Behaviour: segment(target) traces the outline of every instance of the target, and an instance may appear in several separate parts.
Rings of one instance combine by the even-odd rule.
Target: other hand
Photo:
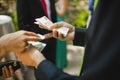
[[[39,27],[45,29],[53,31],[52,32],[52,34],[50,33],[46,34],[50,36],[47,37],[51,36],[55,38],[59,38],[58,39],[66,41],[73,40],[74,38],[75,29],[74,26],[70,25],[69,23],[63,22],[56,22],[58,23],[54,23],[51,27],[50,25],[50,29],[43,27],[45,26],[40,25]],[[64,37],[62,33],[59,33],[56,29],[61,27],[65,27],[69,28],[69,31],[66,37]]]
[[[12,67],[13,66],[6,67],[5,65],[2,69],[2,77],[5,78],[10,78],[14,76],[15,72]]]
[[[17,52],[15,53],[20,52],[24,51],[26,46],[28,45],[27,41],[38,41],[39,39],[38,35],[32,32],[26,31],[20,30],[22,31],[18,31],[13,33],[7,34],[1,37],[0,40],[0,49],[5,51],[4,52],[4,53],[13,52]]]
[[[37,68],[37,67],[41,61],[42,61],[46,58],[42,55],[43,54],[39,52],[34,46],[30,45],[30,46],[27,50],[23,51],[25,52],[17,53],[18,60],[22,62],[24,64],[29,65],[27,66],[32,66]]]

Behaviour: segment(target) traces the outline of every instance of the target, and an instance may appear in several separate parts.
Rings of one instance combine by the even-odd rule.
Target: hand
[[[5,78],[10,78],[14,76],[15,72],[12,67],[13,66],[9,66],[8,69],[5,65],[2,69],[2,77]]]
[[[37,67],[41,61],[42,62],[44,59],[45,61],[45,58],[36,48],[31,45],[30,46],[27,50],[23,51],[25,52],[18,53],[16,54],[18,58],[18,60],[22,62],[24,64],[29,65],[27,66],[32,66],[37,68]]]
[[[25,31],[21,30],[23,31],[18,31],[13,33],[7,34],[1,37],[0,40],[0,49],[1,55],[0,53],[0,58],[6,55],[6,53],[13,52],[17,52],[15,53],[20,52],[21,52],[25,50],[27,48],[24,48],[28,45],[27,41],[38,41],[39,39],[38,35],[32,32]]]
[[[52,37],[57,38],[61,40],[66,40],[67,41],[75,39],[74,38],[75,28],[71,25],[65,22],[56,22],[58,23],[54,23],[51,27],[50,25],[50,29],[48,29],[52,31],[52,35],[51,33],[46,34],[50,36],[47,37],[52,36],[54,36]],[[56,29],[61,27],[65,27],[69,28],[69,31],[66,37],[64,37],[62,33],[59,33]],[[45,29],[49,30],[47,29],[49,28],[46,28],[41,25],[38,27]]]

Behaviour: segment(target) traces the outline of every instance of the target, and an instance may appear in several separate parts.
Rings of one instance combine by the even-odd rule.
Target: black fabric
[[[38,25],[34,24],[36,18],[39,18],[43,16],[47,16],[46,15],[44,11],[40,2],[40,0],[17,0],[17,10],[18,22],[18,26],[20,30],[26,30],[41,34],[44,34],[50,32],[50,31],[39,28]],[[42,52],[46,58],[53,62],[54,63],[55,63],[56,51],[56,39],[52,38],[50,39],[48,39],[41,42],[43,42],[47,44],[47,45],[43,51]],[[52,22],[56,22],[56,13],[54,4],[55,2],[54,0],[50,0],[51,8],[51,14]]]
[[[75,37],[73,41],[73,44],[79,46],[85,46],[86,38],[86,33],[87,29],[85,28],[75,28]]]
[[[118,0],[99,0],[99,2],[95,12],[94,12],[92,20],[90,23],[90,25],[87,31],[86,41],[86,45],[84,61],[82,71],[82,73],[80,77],[74,76],[69,75],[62,72],[49,62],[47,61],[45,61],[39,65],[38,70],[37,68],[38,72],[37,75],[42,76],[46,76],[45,78],[41,77],[41,79],[39,76],[39,80],[120,80],[119,74],[120,70],[120,61],[119,63],[120,57],[120,27],[120,8],[120,1]],[[49,68],[50,70],[47,69]],[[79,33],[78,34],[79,36]]]
[[[85,79],[86,80],[116,80],[120,79],[119,75],[120,67],[119,63],[120,43],[120,33],[119,29],[120,23],[119,18],[120,20],[120,12],[118,8],[120,7],[119,3],[120,1],[116,0],[108,0],[110,1],[104,0],[99,0],[99,2],[91,22],[87,33],[87,41],[86,46],[85,57],[83,69],[83,76]]]
[[[45,61],[41,62],[40,66],[38,66],[38,68],[35,73],[36,73],[37,78],[40,80],[78,80],[80,78],[76,78],[75,76],[70,76],[67,74],[63,72],[62,71],[62,70],[54,66],[54,63],[53,65],[50,61],[46,60],[43,60]],[[63,78],[64,76],[64,79]]]

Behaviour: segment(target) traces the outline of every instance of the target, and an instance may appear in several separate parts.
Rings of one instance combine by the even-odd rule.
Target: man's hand
[[[2,69],[2,77],[5,78],[10,78],[14,76],[15,74],[15,72],[13,68],[11,67],[13,66],[6,67],[5,65]]]
[[[45,58],[42,54],[42,53],[39,52],[34,46],[30,45],[28,49],[23,52],[19,53],[16,54],[18,58],[19,62],[20,61],[24,64],[29,65],[27,66],[32,66],[36,68],[37,68],[37,67],[40,63],[41,62],[46,59]]]
[[[7,54],[7,53],[12,52],[17,52],[15,53],[19,52],[23,52],[26,48],[24,48],[28,45],[27,41],[38,41],[39,39],[38,35],[32,32],[24,31],[18,31],[13,33],[7,34],[5,35],[0,38],[0,54],[1,52],[0,57],[1,58]]]
[[[65,22],[57,22],[58,23],[54,23],[52,26],[51,25],[49,29],[41,25],[39,25],[39,27],[44,29],[51,30],[52,31],[52,35],[51,33],[46,34],[48,35],[50,35],[46,37],[53,36],[55,38],[57,38],[61,40],[66,40],[67,41],[75,39],[74,38],[75,28],[71,25]],[[64,35],[56,30],[59,28],[62,28],[60,27],[65,27],[69,28],[69,31],[66,37],[64,37]]]

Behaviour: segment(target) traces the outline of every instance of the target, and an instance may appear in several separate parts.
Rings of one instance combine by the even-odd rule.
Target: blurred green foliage
[[[79,5],[79,0],[70,0],[69,2],[71,6],[75,7],[76,5],[79,6],[80,4]]]
[[[15,11],[13,14],[12,12],[12,16],[14,25],[15,31],[18,31],[18,26],[17,19],[17,15]]]
[[[72,25],[77,26],[75,27],[80,27],[85,28],[87,24],[87,20],[89,15],[89,12],[86,10],[82,10],[79,12],[78,13],[76,17],[75,15],[75,19],[72,23]]]
[[[68,15],[66,16],[67,18],[66,17],[66,22],[70,23],[76,27],[80,27],[85,28],[87,24],[87,20],[90,12],[89,13],[88,6],[88,0],[70,0],[69,3],[68,11]]]

